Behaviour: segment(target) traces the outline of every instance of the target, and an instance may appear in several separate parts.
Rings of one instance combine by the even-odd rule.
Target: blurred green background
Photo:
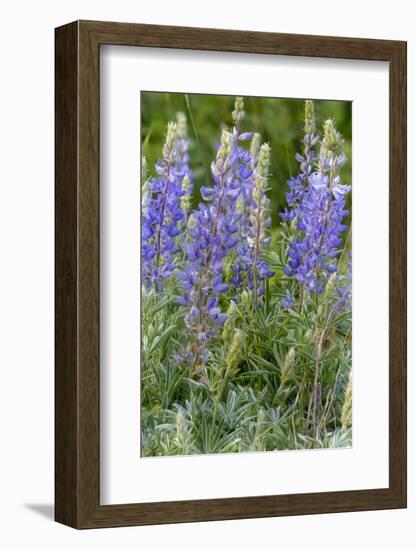
[[[210,165],[216,154],[215,146],[219,141],[222,127],[232,127],[232,113],[235,97],[226,96],[155,92],[141,92],[141,127],[142,153],[147,159],[151,174],[154,174],[153,165],[160,158],[167,122],[176,120],[176,114],[179,110],[185,113],[188,123],[188,136],[190,140],[190,165],[196,176],[193,198],[195,208],[201,200],[199,187],[211,183]],[[271,147],[270,192],[272,225],[276,226],[281,222],[278,213],[285,207],[285,193],[287,189],[287,180],[298,173],[299,165],[294,156],[297,151],[302,152],[304,108],[304,99],[292,99],[244,97],[246,115],[241,127],[241,132],[251,131],[260,133],[262,142],[268,142]],[[345,150],[348,160],[341,172],[342,183],[351,184],[351,162],[352,116],[351,101],[314,100],[317,126],[321,134],[321,127],[326,118],[332,118],[345,140]]]

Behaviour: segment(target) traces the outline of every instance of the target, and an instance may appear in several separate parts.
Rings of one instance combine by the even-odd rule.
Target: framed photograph
[[[56,29],[56,520],[75,529],[384,509],[406,507],[406,42],[84,21],[77,21]]]

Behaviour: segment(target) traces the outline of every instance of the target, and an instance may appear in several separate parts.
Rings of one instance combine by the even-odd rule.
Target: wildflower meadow
[[[352,431],[351,184],[351,104],[346,102],[154,93],[142,91],[141,226],[141,456],[156,456],[351,447]]]

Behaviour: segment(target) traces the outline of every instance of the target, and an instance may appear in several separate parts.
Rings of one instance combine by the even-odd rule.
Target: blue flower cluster
[[[213,184],[200,187],[203,200],[195,211],[190,210],[194,176],[189,167],[189,144],[185,114],[178,112],[176,124],[169,122],[161,159],[155,165],[157,177],[150,179],[145,168],[142,177],[142,275],[146,287],[161,291],[165,281],[175,272],[182,289],[181,295],[177,297],[178,303],[189,308],[184,318],[191,335],[191,342],[180,350],[177,359],[203,366],[207,360],[208,342],[228,317],[221,307],[221,295],[229,290],[229,284],[233,286],[231,297],[241,288],[253,291],[258,298],[263,294],[263,281],[274,274],[262,256],[263,249],[269,245],[268,229],[270,224],[267,184],[271,149],[267,144],[261,145],[259,134],[240,131],[245,115],[243,99],[237,96],[232,114],[233,126],[231,130],[223,129],[215,161],[211,165]],[[251,146],[247,149],[243,144],[249,141]]]
[[[225,259],[238,245],[239,215],[236,210],[236,203],[240,193],[239,181],[235,177],[238,158],[236,143],[236,135],[224,129],[222,133],[221,144],[217,152],[216,161],[212,163],[211,169],[215,186],[201,188],[201,195],[208,204],[200,204],[198,209],[192,213],[188,222],[188,239],[184,244],[186,259],[185,267],[179,274],[183,289],[183,295],[179,297],[179,303],[191,306],[185,318],[186,325],[202,345],[195,350],[200,361],[204,363],[206,359],[206,348],[204,344],[214,334],[216,325],[221,325],[226,319],[219,306],[219,295],[228,290],[229,286],[224,279]]]
[[[241,239],[238,254],[238,269],[231,268],[235,270],[234,284],[240,284],[254,292],[256,296],[261,296],[265,290],[264,286],[259,285],[267,278],[273,276],[274,272],[270,270],[269,264],[262,257],[262,252],[270,243],[268,231],[271,221],[269,214],[269,200],[267,196],[267,185],[270,160],[270,146],[265,143],[256,154],[256,165],[254,169],[250,197],[248,201],[248,222]]]
[[[194,178],[194,175],[189,165],[190,158],[189,155],[189,141],[187,133],[187,120],[185,114],[182,112],[178,112],[177,115],[176,140],[176,150],[175,159],[177,171],[183,175],[183,177],[188,177],[191,182]]]
[[[318,159],[315,151],[315,147],[319,141],[319,135],[316,134],[316,125],[315,121],[314,104],[310,99],[305,102],[305,119],[303,145],[304,145],[304,155],[296,153],[295,158],[300,164],[300,172],[298,176],[291,178],[288,182],[290,191],[286,193],[286,198],[289,208],[285,208],[284,212],[280,213],[281,218],[287,222],[291,222],[297,215],[306,190],[308,190],[308,179],[313,170],[314,162]]]
[[[343,140],[335,128],[333,121],[327,120],[324,125],[324,137],[322,142],[316,171],[312,171],[312,165],[316,157],[313,148],[319,138],[309,131],[304,138],[306,157],[297,156],[301,164],[302,174],[289,182],[290,192],[286,194],[289,208],[280,216],[286,221],[294,223],[296,229],[293,241],[289,243],[288,253],[289,259],[284,271],[286,275],[297,280],[312,293],[321,293],[331,274],[338,270],[338,259],[343,241],[342,235],[349,227],[342,222],[349,212],[346,208],[346,196],[352,187],[341,183],[339,172],[346,160],[345,154],[340,152],[343,145]],[[306,124],[311,130],[314,114],[311,103],[306,108]],[[291,301],[286,296],[284,307]]]
[[[185,221],[186,214],[184,210],[185,200],[190,193],[191,189],[186,146],[183,139],[178,139],[177,132],[177,125],[169,122],[161,158],[155,165],[155,170],[158,176],[149,180],[145,178],[142,190],[142,229],[141,233],[142,243],[142,275],[146,286],[154,286],[157,290],[161,289],[163,280],[168,278],[173,272],[175,268],[175,259],[180,250],[177,240]]]
[[[245,116],[243,98],[236,98],[235,108],[232,114],[234,125],[231,131],[223,129],[216,159],[212,164],[211,169],[214,185],[201,187],[203,201],[197,210],[192,212],[188,220],[187,239],[184,244],[186,260],[183,270],[179,272],[179,278],[182,283],[183,293],[178,299],[180,304],[190,306],[184,322],[195,338],[185,351],[182,357],[196,365],[207,362],[208,348],[207,344],[227,318],[220,305],[220,295],[228,290],[231,282],[236,292],[243,281],[242,273],[246,273],[249,289],[255,289],[254,280],[259,283],[272,274],[266,262],[261,259],[262,248],[269,242],[266,233],[270,222],[268,214],[269,202],[266,196],[266,186],[269,164],[269,148],[265,143],[259,151],[260,135],[248,132],[240,134],[240,125]],[[250,151],[243,147],[241,143],[252,139]],[[233,275],[229,282],[226,277],[227,262]]]
[[[167,279],[173,280],[172,287],[176,289],[178,303],[186,308],[184,319],[190,338],[181,345],[176,360],[192,365],[196,373],[207,362],[210,342],[228,317],[224,310],[233,302],[237,304],[241,290],[254,297],[253,305],[262,304],[267,279],[275,275],[264,256],[270,244],[270,204],[267,194],[271,151],[268,143],[261,144],[260,134],[240,131],[245,115],[243,98],[237,97],[232,115],[233,127],[223,129],[215,160],[211,166],[212,181],[200,188],[202,200],[196,209],[192,210],[191,201],[195,177],[190,168],[186,116],[182,113],[177,113],[177,122],[168,124],[161,157],[155,164],[156,177],[149,177],[146,162],[142,160],[142,275],[145,289],[163,290]],[[350,297],[350,284],[337,288],[338,265],[346,226],[343,219],[347,216],[346,199],[351,187],[341,183],[340,170],[347,158],[342,151],[343,141],[331,120],[325,121],[323,139],[317,152],[320,137],[316,131],[313,101],[306,101],[304,133],[302,154],[295,154],[300,166],[299,174],[288,182],[289,190],[286,194],[287,208],[279,215],[289,226],[288,261],[283,270],[286,276],[299,281],[301,296],[306,289],[311,293],[321,293],[332,275],[339,295],[338,307],[344,307]],[[280,302],[284,308],[293,308],[295,300],[288,290]]]

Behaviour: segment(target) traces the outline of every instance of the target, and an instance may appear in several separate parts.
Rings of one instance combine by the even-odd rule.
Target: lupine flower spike
[[[321,293],[331,274],[337,271],[337,259],[341,251],[340,247],[343,241],[341,235],[346,231],[347,226],[343,224],[343,219],[348,213],[345,207],[345,196],[350,190],[350,186],[341,184],[339,172],[347,158],[341,150],[343,146],[343,140],[331,120],[327,120],[324,125],[324,136],[321,146],[317,172],[311,173],[308,177],[308,188],[304,193],[300,203],[297,207],[297,218],[296,225],[298,233],[294,241],[289,243],[288,255],[289,259],[288,264],[284,269],[285,274],[301,282],[312,293]]]
[[[319,141],[319,135],[316,134],[316,125],[314,103],[312,100],[306,100],[304,114],[304,136],[302,141],[303,145],[303,154],[296,153],[295,157],[300,165],[300,172],[298,176],[292,178],[287,182],[290,190],[286,194],[286,198],[288,207],[280,215],[283,220],[289,222],[295,219],[299,212],[299,208],[305,193],[308,189],[308,178],[312,172],[314,163],[317,159],[315,151],[315,147]]]
[[[155,170],[158,176],[149,181],[145,179],[142,204],[142,272],[144,280],[146,286],[154,286],[157,290],[161,289],[163,281],[171,275],[175,268],[175,258],[180,250],[176,241],[176,237],[180,232],[180,227],[184,220],[184,213],[181,207],[181,199],[184,194],[182,182],[182,173],[176,168],[177,152],[177,139],[176,123],[169,122],[167,128],[166,137],[162,152],[162,157],[155,165]]]
[[[252,290],[259,285],[255,281],[263,281],[265,277],[273,274],[265,262],[260,260],[263,246],[267,244],[268,240],[264,234],[270,222],[267,212],[269,206],[269,202],[266,196],[266,189],[267,175],[257,175],[258,157],[261,149],[263,158],[263,164],[269,164],[269,148],[268,152],[268,159],[266,159],[266,149],[267,145],[263,146],[264,150],[260,148],[260,134],[250,132],[240,133],[240,124],[244,117],[244,104],[242,98],[236,98],[235,109],[232,114],[235,125],[234,134],[239,136],[239,140],[251,139],[249,152],[242,147],[238,147],[238,156],[240,163],[236,177],[240,181],[241,191],[237,204],[237,211],[239,215],[239,244],[237,250],[237,262],[230,267],[234,274],[232,280],[237,291],[241,287]],[[259,222],[259,227],[254,226]],[[265,183],[265,189],[261,186]]]
[[[265,279],[275,274],[270,269],[268,263],[261,258],[262,250],[269,245],[270,239],[268,233],[271,220],[269,214],[269,200],[266,193],[268,180],[270,159],[270,146],[266,143],[261,146],[255,173],[255,182],[252,195],[252,207],[250,217],[250,226],[248,238],[249,250],[249,257],[252,268],[249,279],[249,288],[254,291],[255,296],[263,295],[264,289],[259,287]]]
[[[212,164],[212,173],[215,185],[211,187],[201,187],[202,198],[210,205],[200,204],[199,209],[191,214],[188,226],[189,240],[184,244],[187,260],[184,270],[179,274],[183,288],[183,295],[178,298],[179,303],[191,306],[185,318],[186,325],[195,337],[195,342],[189,346],[185,354],[185,359],[198,367],[204,364],[208,357],[207,342],[216,334],[216,326],[222,325],[226,319],[219,306],[219,295],[229,289],[228,284],[224,281],[225,259],[235,248],[238,242],[236,236],[238,229],[237,222],[239,217],[236,211],[236,202],[240,192],[239,182],[234,177],[237,161],[237,150],[233,146],[233,135],[224,129],[222,133],[221,142],[216,159]]]
[[[177,171],[182,175],[182,188],[184,193],[181,200],[181,207],[183,210],[185,218],[185,226],[190,212],[191,202],[191,198],[193,190],[193,182],[195,177],[189,165],[189,143],[187,127],[187,120],[185,114],[182,112],[177,112],[177,123],[176,146],[177,153],[176,156],[176,165]]]

